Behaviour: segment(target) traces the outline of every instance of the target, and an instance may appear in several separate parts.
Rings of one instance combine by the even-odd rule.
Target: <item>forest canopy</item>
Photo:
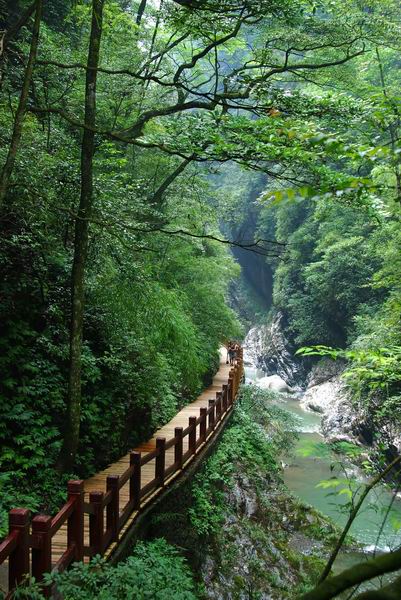
[[[294,347],[322,344],[354,352],[346,357],[358,368],[369,368],[372,347],[399,364],[401,149],[400,134],[400,42],[399,3],[395,0],[74,0],[0,0],[0,439],[1,529],[5,529],[6,511],[17,504],[51,511],[60,505],[64,481],[72,475],[88,476],[146,438],[200,392],[217,367],[219,346],[229,338],[240,338],[244,332],[232,305],[240,269],[230,250],[245,252],[263,262],[274,282],[268,298],[269,308],[284,315],[286,331]],[[383,373],[385,397],[377,422],[400,413],[400,377]],[[367,376],[354,379],[357,395],[371,388]]]

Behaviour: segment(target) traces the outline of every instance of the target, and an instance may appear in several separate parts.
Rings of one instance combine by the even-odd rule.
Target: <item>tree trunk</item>
[[[146,8],[147,2],[147,0],[141,0],[138,10],[137,15],[136,22],[138,26],[140,25],[142,18]]]
[[[29,55],[18,105],[15,117],[11,141],[6,161],[1,171],[0,178],[0,208],[2,207],[7,192],[10,179],[13,170],[18,149],[22,133],[23,122],[27,104],[34,65],[36,60],[39,38],[40,27],[42,12],[42,0],[36,0],[36,6],[35,17]],[[30,16],[28,11],[28,18]]]
[[[149,200],[150,204],[157,206],[161,206],[164,199],[164,195],[168,188],[195,158],[195,155],[192,156],[182,161],[174,171],[168,175],[153,194]]]
[[[401,558],[401,549],[395,551],[387,553],[355,565],[343,571],[338,575],[328,578],[320,584],[314,589],[301,596],[297,596],[297,600],[330,600],[338,597],[341,593],[354,587],[362,583],[383,575],[400,570]]]
[[[13,25],[10,26],[9,29],[4,32],[0,49],[0,58],[2,57],[6,50],[8,43],[17,35],[21,28],[25,26],[29,20],[32,15],[35,11],[37,4],[36,0],[22,13],[22,14]]]
[[[93,196],[93,165],[96,112],[96,88],[102,27],[104,0],[93,0],[92,7],[92,18],[86,77],[85,102],[85,129],[83,135],[81,155],[81,190],[79,207],[75,225],[74,252],[71,288],[71,295],[70,358],[66,420],[62,447],[56,467],[61,471],[71,470],[74,464],[79,441],[81,409],[81,373],[85,278],[85,269],[87,260],[89,220],[92,212]]]

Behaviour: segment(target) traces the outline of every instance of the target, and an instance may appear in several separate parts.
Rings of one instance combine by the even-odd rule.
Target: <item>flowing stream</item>
[[[366,479],[359,469],[345,462],[345,473],[332,468],[334,458],[327,452],[316,455],[310,454],[305,456],[302,450],[315,443],[324,444],[324,437],[319,433],[321,417],[319,414],[303,409],[297,397],[283,394],[279,404],[297,417],[299,437],[294,453],[288,460],[289,464],[284,470],[284,480],[288,488],[303,501],[311,505],[324,514],[330,517],[342,528],[346,522],[349,513],[343,509],[348,499],[347,494],[330,493],[338,490],[316,487],[323,480],[328,480],[334,476],[352,480],[354,485],[362,484]],[[398,496],[393,503],[392,508],[384,525],[378,544],[377,538],[384,516],[393,496],[386,486],[380,484],[369,494],[364,506],[351,527],[351,535],[364,549],[365,555],[375,551],[385,551],[399,547],[401,540],[401,533],[396,530],[396,520],[401,524],[401,500]],[[253,366],[247,365],[245,368],[246,382],[258,386],[258,381],[267,375]],[[340,571],[362,557],[359,553],[343,554],[337,562],[337,567]]]

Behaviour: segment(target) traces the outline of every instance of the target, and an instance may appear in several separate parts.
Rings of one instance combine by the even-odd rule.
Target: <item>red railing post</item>
[[[221,419],[222,413],[222,393],[220,392],[216,392],[216,421],[218,421]]]
[[[75,500],[74,509],[68,520],[67,529],[67,543],[68,547],[74,546],[74,561],[78,562],[83,560],[84,552],[84,481],[80,480],[72,480],[67,483],[68,496],[68,500],[73,499]]]
[[[228,386],[227,384],[223,384],[222,389],[222,407],[224,414],[227,410],[228,406]]]
[[[119,475],[111,475],[107,477],[106,483],[106,487],[107,491],[111,491],[112,495],[112,501],[107,505],[106,512],[106,530],[112,529],[112,536],[111,541],[118,541],[119,527]]]
[[[30,569],[29,560],[29,544],[30,522],[30,511],[26,509],[12,509],[9,513],[9,533],[17,531],[18,535],[17,546],[9,557],[9,591],[22,581],[25,576],[29,574]]]
[[[32,575],[38,583],[42,582],[45,573],[50,573],[52,569],[52,544],[51,531],[52,519],[50,516],[42,515],[38,515],[33,518],[32,523],[32,535],[35,541],[32,550]],[[51,589],[47,586],[43,590],[44,597],[50,597]]]
[[[130,479],[130,500],[133,501],[133,510],[139,510],[140,506],[141,477],[141,452],[132,452],[130,455],[130,466],[134,466],[134,472]]]
[[[162,486],[164,485],[165,469],[165,450],[166,438],[156,438],[156,448],[160,451],[156,457],[155,470],[155,476],[159,485]]]
[[[182,469],[183,461],[183,427],[179,427],[174,429],[174,437],[178,438],[176,443],[174,447],[174,462],[177,466],[178,469]]]
[[[236,392],[235,385],[235,372],[234,368],[232,368],[229,373],[229,378],[231,379],[232,383],[232,401],[234,402]]]
[[[103,505],[104,493],[99,491],[92,491],[89,496],[89,500],[93,507],[93,514],[90,514],[89,521],[89,526],[90,546],[94,556],[103,554],[104,526],[104,516]]]
[[[196,453],[196,449],[197,427],[197,418],[195,417],[189,417],[189,427],[193,427],[192,428],[189,433],[189,445],[190,455],[194,454]]]
[[[201,418],[200,425],[200,438],[203,444],[206,440],[207,432],[207,408],[200,408],[200,414]]]
[[[243,349],[242,346],[239,350],[238,355],[238,361],[240,372],[240,380],[242,380],[243,374]]]
[[[208,400],[209,408],[213,408],[212,409],[209,415],[209,427],[212,429],[210,430],[214,430],[215,426],[215,401],[213,400]]]
[[[230,374],[228,381],[228,406],[232,406],[234,400],[233,387],[233,379],[231,375]]]

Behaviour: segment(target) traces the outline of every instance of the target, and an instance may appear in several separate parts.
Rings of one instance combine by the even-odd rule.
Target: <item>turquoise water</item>
[[[298,418],[299,439],[293,455],[287,459],[288,465],[284,470],[284,480],[289,489],[303,501],[313,506],[326,515],[330,517],[341,527],[345,525],[349,513],[343,508],[348,500],[346,493],[338,494],[332,489],[326,490],[317,485],[323,480],[327,480],[334,476],[349,480],[351,487],[356,488],[364,483],[364,475],[357,468],[350,464],[346,464],[343,468],[333,467],[333,463],[339,459],[326,453],[321,457],[312,456],[304,456],[299,452],[307,446],[317,443],[321,444],[325,439],[319,434],[321,417],[316,413],[302,409],[298,398],[283,395],[280,404]],[[385,485],[378,485],[369,495],[360,513],[355,520],[351,528],[351,533],[354,539],[363,546],[366,552],[372,552],[375,548],[379,551],[385,551],[401,546],[401,529],[398,533],[395,526],[396,521],[401,521],[401,498],[396,498],[377,544],[377,536],[385,513],[392,499],[393,495]],[[246,373],[247,381],[257,385],[259,379],[266,375],[252,367],[246,367]],[[343,484],[337,491],[342,488],[346,488],[348,484]]]
[[[363,475],[355,468],[349,465],[345,468],[345,473],[338,468],[333,468],[329,457],[325,458],[317,458],[300,456],[297,451],[303,447],[305,442],[310,443],[322,441],[321,435],[314,433],[302,433],[295,449],[295,456],[288,467],[284,471],[284,480],[287,486],[299,497],[333,519],[341,527],[345,526],[348,516],[348,512],[345,507],[348,500],[346,493],[329,495],[328,492],[337,492],[341,489],[346,489],[348,484],[344,483],[336,489],[325,490],[317,485],[323,480],[327,480],[334,476],[347,480],[354,489],[362,485],[364,481]],[[378,533],[386,511],[394,495],[384,486],[378,485],[368,496],[360,512],[351,526],[350,533],[368,551],[373,551],[377,542],[377,549],[384,550],[396,549],[400,544],[401,537],[395,528],[394,523],[401,520],[401,500],[397,498],[393,504],[391,512],[388,517],[379,540],[377,540]]]

